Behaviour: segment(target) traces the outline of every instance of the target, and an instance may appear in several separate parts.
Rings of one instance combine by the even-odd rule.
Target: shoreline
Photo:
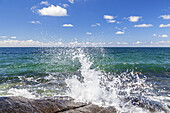
[[[55,98],[33,99],[29,99],[24,97],[16,96],[10,96],[8,97],[0,97],[0,112],[3,113],[36,113],[34,112],[39,113],[117,113],[117,112],[116,108],[112,106],[104,107],[96,105],[89,103],[75,102],[74,99],[68,96],[56,96]],[[137,104],[134,106],[138,106],[150,112],[161,112],[157,110],[159,110],[163,111],[166,113],[167,111],[157,104],[155,105],[152,104],[154,103],[149,103],[149,107],[146,103],[141,103],[140,100],[136,99],[133,99],[132,102],[138,102],[138,105]]]

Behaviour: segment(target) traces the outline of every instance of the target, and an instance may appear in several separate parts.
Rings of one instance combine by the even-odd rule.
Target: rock
[[[71,98],[66,96],[62,97],[61,98],[60,96],[53,99],[29,99],[22,97],[0,97],[0,113],[116,113],[116,112],[115,108],[111,108],[111,110],[108,106],[108,108],[100,107],[96,105],[89,104],[85,104],[80,102],[73,102],[75,101]]]
[[[0,113],[115,113],[117,112],[115,108],[111,106],[109,107],[101,107],[96,105],[83,103],[79,102],[75,102],[74,99],[71,98],[66,96],[58,96],[52,99],[47,98],[41,99],[29,99],[22,97],[0,97]],[[149,103],[146,101],[142,101],[136,98],[130,98],[131,102],[135,105],[133,106],[138,106],[144,109],[146,109],[150,111],[151,112],[162,112],[160,111],[168,112],[160,106],[161,105],[151,103],[150,101]],[[129,100],[128,98],[127,101]]]

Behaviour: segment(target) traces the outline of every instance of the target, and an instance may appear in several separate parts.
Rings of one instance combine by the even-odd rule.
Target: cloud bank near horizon
[[[80,42],[76,41],[65,43],[60,41],[58,42],[43,42],[31,40],[25,40],[19,41],[21,40],[6,39],[8,40],[1,40],[0,43],[1,47],[123,47],[121,46],[128,47],[169,47],[170,43],[170,41],[166,41],[150,42],[145,42],[137,41],[132,43],[124,42],[111,42],[107,43],[103,42]]]

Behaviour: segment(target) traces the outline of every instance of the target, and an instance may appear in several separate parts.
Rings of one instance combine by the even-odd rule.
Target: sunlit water
[[[0,48],[0,95],[3,96],[22,96],[28,98],[35,98],[54,97],[58,95],[67,95],[73,97],[76,101],[96,104],[102,106],[113,106],[120,112],[150,112],[149,110],[138,106],[139,102],[155,108],[157,112],[165,112],[161,109],[165,109],[168,113],[170,105],[170,66],[170,48]],[[157,104],[161,107],[156,107]]]

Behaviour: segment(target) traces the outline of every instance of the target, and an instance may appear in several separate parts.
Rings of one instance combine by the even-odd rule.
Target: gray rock
[[[74,99],[71,98],[66,96],[58,96],[52,99],[47,98],[41,99],[29,99],[22,97],[0,97],[0,113],[116,113],[116,109],[113,107],[112,106],[108,107],[101,107],[96,105],[83,103],[79,102],[75,102]],[[138,106],[144,109],[146,109],[150,111],[150,112],[163,111],[166,113],[167,111],[157,104],[155,104],[155,105],[151,103],[143,102],[137,99],[133,99],[132,104],[133,102],[135,106]]]
[[[80,102],[73,102],[75,101],[71,98],[66,96],[64,97],[57,97],[53,99],[29,99],[22,97],[0,97],[0,113],[116,113],[116,112],[115,108],[110,108],[112,109],[100,107],[96,105],[89,104],[85,104]]]

